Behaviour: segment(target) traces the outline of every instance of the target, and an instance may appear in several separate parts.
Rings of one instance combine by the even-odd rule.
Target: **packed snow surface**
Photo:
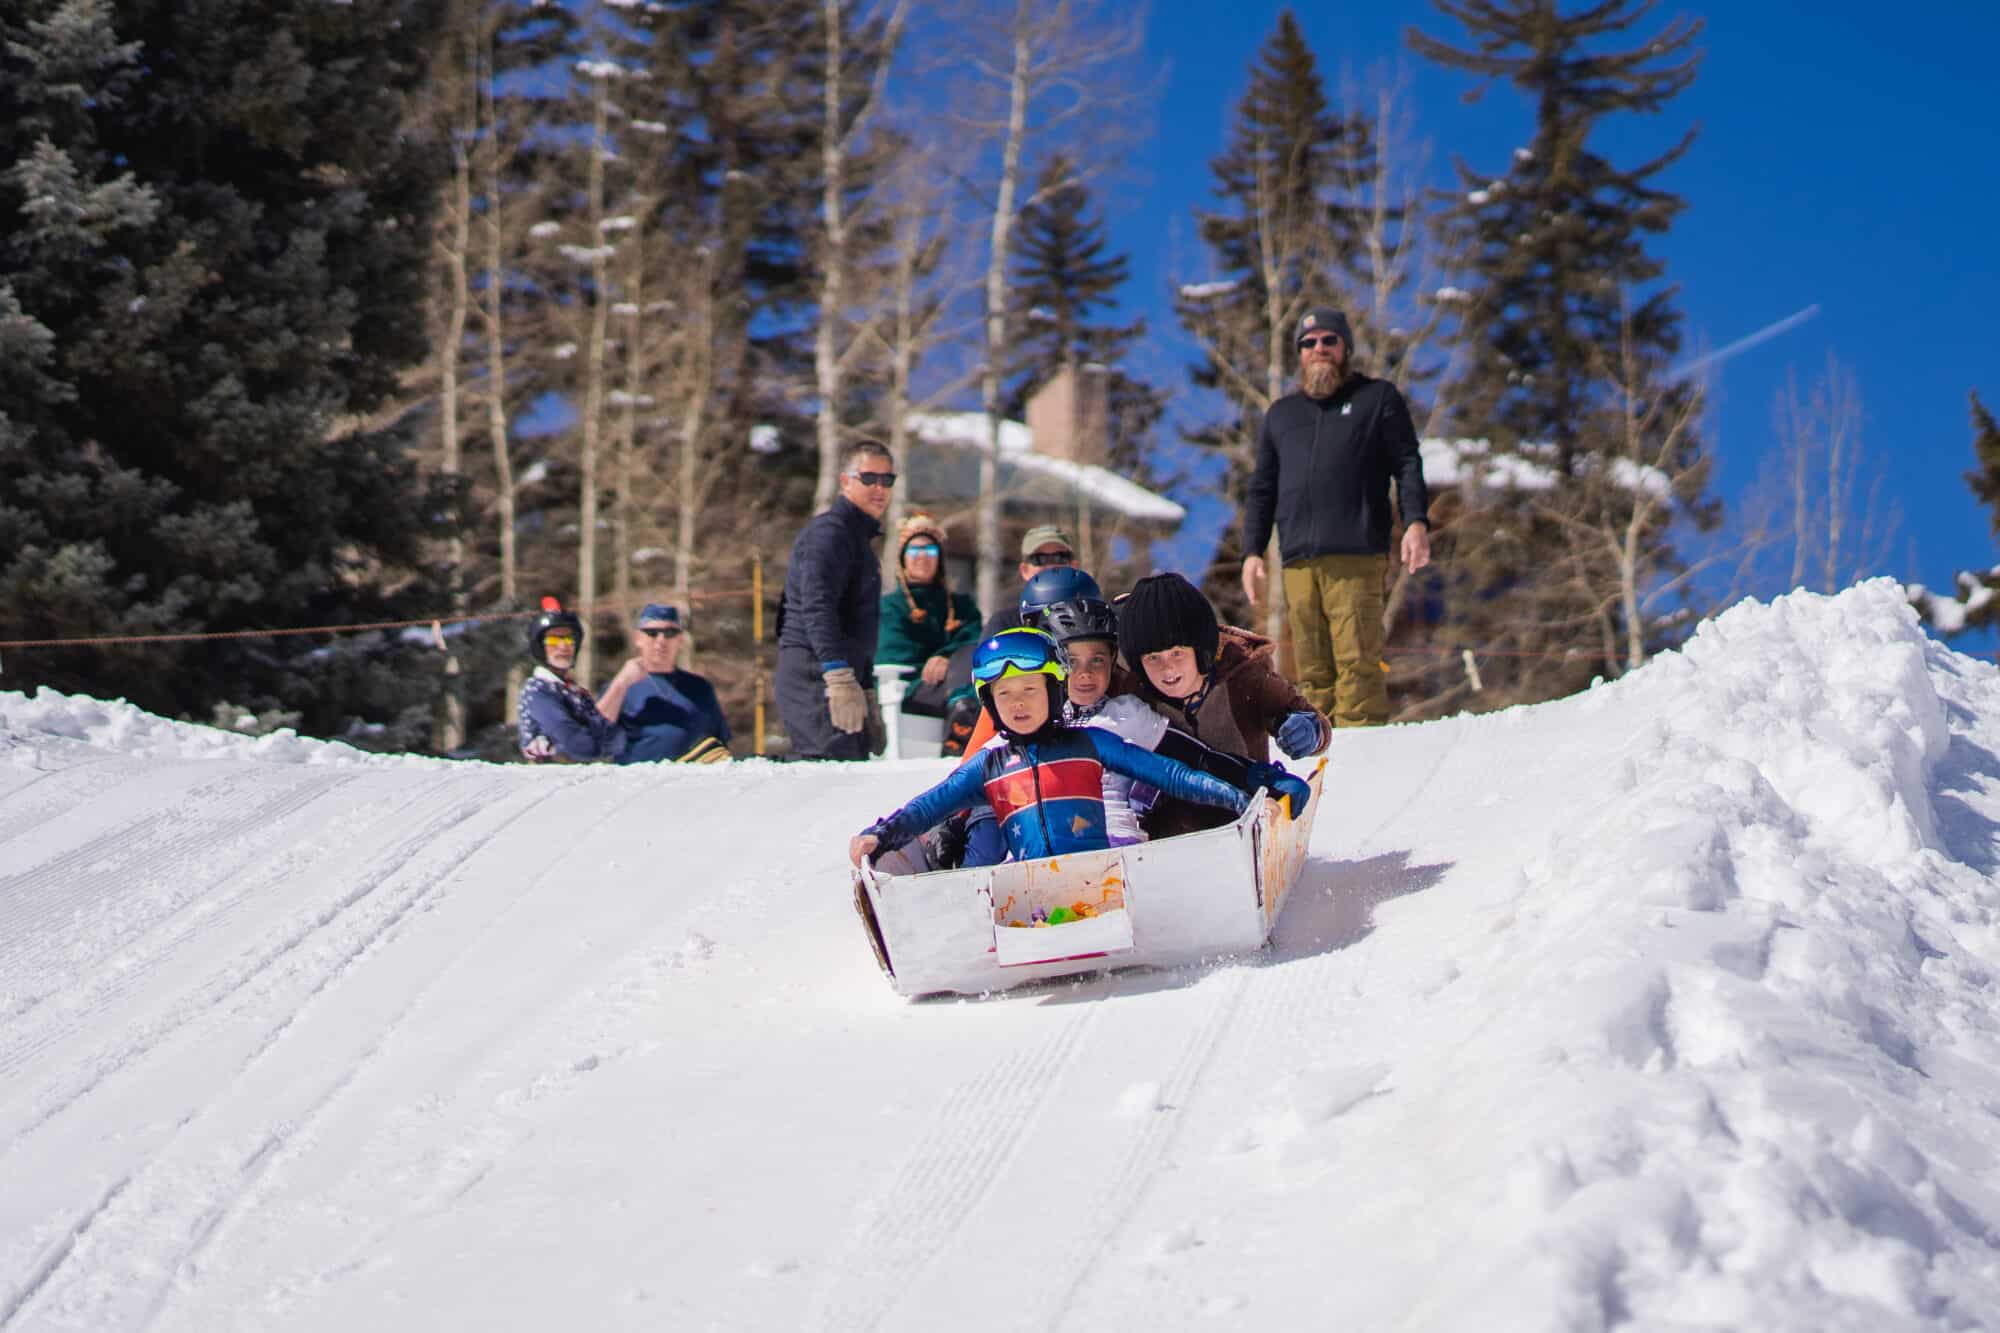
[[[594,769],[383,760],[291,737],[248,740],[85,699],[0,694],[0,1329],[824,1329],[1970,1329],[2000,1322],[2000,843],[2000,671],[1927,641],[1892,584],[1737,608],[1634,676],[1557,705],[1336,736],[1313,853],[1266,954],[1179,971],[1126,971],[975,1000],[902,1002],[882,979],[850,905],[845,838],[943,772],[940,764]]]

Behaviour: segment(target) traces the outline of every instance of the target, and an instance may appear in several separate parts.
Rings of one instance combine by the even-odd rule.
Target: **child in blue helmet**
[[[961,809],[984,803],[991,807],[1008,851],[1017,860],[1108,847],[1101,779],[1106,769],[1143,781],[1179,799],[1241,813],[1250,799],[1243,790],[1177,761],[1155,755],[1101,729],[1069,727],[1062,720],[1066,671],[1059,646],[1044,631],[1022,628],[1003,632],[981,644],[974,657],[973,676],[980,702],[1006,740],[991,747],[897,811],[869,826],[850,841],[850,858],[858,867],[865,857],[896,850]]]

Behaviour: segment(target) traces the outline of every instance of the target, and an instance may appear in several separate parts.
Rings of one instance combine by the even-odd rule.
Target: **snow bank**
[[[272,763],[318,765],[378,765],[440,762],[416,756],[369,753],[346,744],[302,737],[288,728],[252,738],[214,727],[159,718],[121,699],[105,701],[40,688],[33,697],[17,692],[0,692],[0,761],[32,765],[39,750],[68,741],[129,756],[255,760]]]
[[[1446,760],[1423,795],[1429,830],[1414,844],[1421,861],[1450,867],[1436,888],[1377,910],[1366,963],[1300,1054],[1274,1049],[1217,1074],[1269,1089],[1237,1110],[1223,1150],[1321,1178],[1302,1201],[1223,1208],[1230,1231],[1316,1227],[1327,1252],[1354,1255],[1388,1243],[1407,1291],[1332,1298],[1296,1294],[1258,1305],[1266,1321],[1335,1314],[1360,1326],[1521,1328],[1883,1328],[1983,1326],[2000,1307],[1999,1030],[1990,996],[2000,959],[2000,896],[1991,877],[2000,804],[2000,674],[1927,640],[1896,585],[1880,580],[1831,599],[1807,594],[1741,607],[1702,627],[1686,649],[1573,701],[1458,722],[1448,761],[1476,751],[1494,768],[1458,785]],[[1213,1238],[1218,1210],[1189,1202],[1186,1224]],[[1368,737],[1367,758],[1378,763],[1397,742],[1393,732]],[[1376,835],[1346,857],[1365,866],[1385,840]],[[1206,1171],[1185,1182],[1190,1194],[1224,1188]],[[1168,1235],[1181,1215],[1171,1207],[1152,1220]],[[1221,1274],[1182,1293],[1228,1289]]]

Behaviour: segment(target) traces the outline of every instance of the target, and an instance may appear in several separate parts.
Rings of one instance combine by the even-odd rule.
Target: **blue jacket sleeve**
[[[585,720],[580,721],[564,706],[562,697],[550,688],[524,691],[521,708],[529,714],[534,732],[546,737],[565,758],[581,760],[615,757],[623,751],[626,740],[622,729],[591,707]]]
[[[881,841],[877,851],[894,850],[941,822],[957,810],[984,802],[984,763],[976,762],[963,765],[943,781],[929,789],[892,814],[863,830],[864,835],[873,835]]]
[[[1091,727],[1082,730],[1096,749],[1100,761],[1110,770],[1150,784],[1169,796],[1191,803],[1225,808],[1240,814],[1248,804],[1249,794],[1216,777],[1199,771],[1179,761],[1147,751],[1101,728]]]
[[[703,697],[694,701],[699,711],[711,727],[715,739],[726,744],[732,739],[729,727],[712,684],[702,680]]]

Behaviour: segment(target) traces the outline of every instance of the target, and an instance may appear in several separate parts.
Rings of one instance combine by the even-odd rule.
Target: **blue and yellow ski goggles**
[[[981,644],[975,652],[970,673],[976,684],[984,685],[1013,675],[1040,674],[1049,675],[1059,682],[1066,680],[1067,669],[1054,638],[1040,630],[1025,627],[1006,630]]]

